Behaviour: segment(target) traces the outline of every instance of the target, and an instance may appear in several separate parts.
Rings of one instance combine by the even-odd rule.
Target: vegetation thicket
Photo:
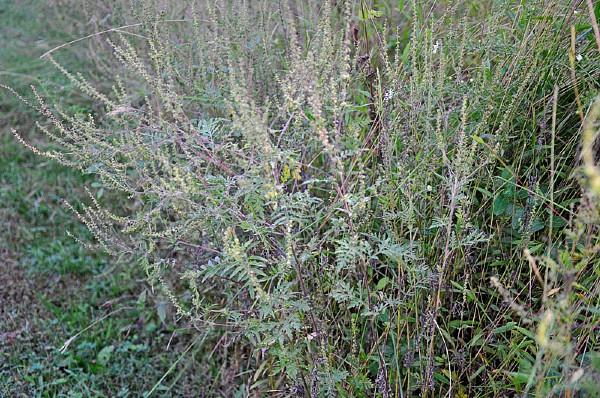
[[[400,397],[594,396],[600,378],[599,315],[600,182],[596,140],[600,110],[598,99],[600,35],[595,18],[600,9],[590,1],[531,0],[527,1],[256,1],[231,0],[174,6],[151,1],[132,4],[132,19],[119,28],[91,36],[119,63],[109,63],[114,85],[110,90],[53,59],[76,42],[43,54],[92,104],[83,113],[49,105],[36,88],[22,102],[42,115],[37,126],[52,143],[35,146],[16,129],[13,135],[33,152],[96,178],[85,204],[64,203],[92,235],[70,234],[85,248],[104,251],[143,270],[155,294],[168,298],[174,310],[163,317],[196,329],[192,346],[209,366],[197,379],[230,381],[240,396],[361,396]]]

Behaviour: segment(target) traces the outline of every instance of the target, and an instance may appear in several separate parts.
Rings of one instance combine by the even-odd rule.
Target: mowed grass
[[[190,336],[186,331],[164,326],[155,308],[164,306],[161,302],[147,303],[144,284],[140,283],[136,268],[116,263],[111,258],[82,248],[66,231],[83,238],[88,235],[87,230],[62,203],[64,198],[86,200],[85,186],[94,186],[93,179],[35,155],[18,143],[10,133],[13,127],[34,144],[43,138],[34,129],[35,113],[25,108],[8,91],[0,90],[0,397],[109,396],[139,396],[152,389],[180,355],[181,347],[189,345]],[[73,23],[69,19],[49,21],[51,6],[44,1],[24,1],[0,0],[0,81],[28,97],[30,84],[35,84],[50,102],[59,102],[69,110],[86,109],[75,97],[64,94],[75,91],[58,71],[37,57],[49,48],[73,38],[61,32],[61,24]],[[155,389],[155,395],[180,395],[194,388],[191,380],[185,381],[191,363],[189,354]],[[75,64],[77,57],[71,57],[67,63],[82,70],[90,65]]]

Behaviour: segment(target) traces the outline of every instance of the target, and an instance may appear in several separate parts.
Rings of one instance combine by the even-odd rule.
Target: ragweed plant
[[[177,320],[222,337],[214,342],[220,366],[237,366],[237,381],[251,395],[342,396],[495,396],[519,394],[554,394],[584,388],[574,364],[587,360],[586,352],[595,348],[596,301],[577,313],[585,327],[573,334],[568,318],[574,295],[597,296],[597,283],[589,276],[578,286],[573,276],[585,268],[592,274],[599,272],[593,260],[558,273],[555,256],[571,264],[593,252],[591,240],[581,247],[576,243],[596,233],[596,220],[588,215],[590,190],[576,213],[573,206],[581,197],[572,177],[582,119],[598,87],[593,31],[576,5],[570,8],[558,1],[507,2],[457,2],[451,6],[414,0],[401,9],[365,1],[251,3],[233,0],[190,7],[184,19],[169,19],[156,3],[138,7],[139,33],[111,32],[107,42],[120,64],[113,93],[102,92],[82,76],[55,65],[103,110],[95,114],[73,115],[48,107],[36,91],[30,104],[46,118],[38,127],[58,144],[58,149],[31,149],[56,161],[99,176],[105,188],[120,192],[130,200],[129,208],[110,212],[94,199],[75,214],[88,226],[100,248],[139,262],[152,285],[174,305]],[[595,188],[594,135],[586,128],[585,172]],[[550,304],[560,280],[565,283],[558,303]],[[560,242],[574,245],[565,255]]]

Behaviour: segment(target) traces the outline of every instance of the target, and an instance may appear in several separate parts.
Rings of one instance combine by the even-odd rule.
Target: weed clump
[[[46,119],[38,125],[59,147],[35,152],[100,178],[104,188],[120,192],[130,200],[127,208],[113,210],[93,198],[76,215],[91,230],[98,248],[139,262],[152,286],[174,305],[174,317],[216,337],[212,358],[221,370],[208,376],[235,380],[241,394],[315,396],[493,396],[512,395],[561,396],[592,391],[598,372],[598,175],[595,152],[598,82],[595,18],[560,1],[488,2],[459,1],[450,6],[416,0],[401,10],[363,1],[251,3],[236,0],[186,9],[187,18],[174,20],[151,4],[135,9],[142,33],[111,32],[107,42],[120,65],[112,94],[102,92],[82,76],[55,65],[102,109],[95,114],[72,114],[49,108],[38,94],[32,104]]]

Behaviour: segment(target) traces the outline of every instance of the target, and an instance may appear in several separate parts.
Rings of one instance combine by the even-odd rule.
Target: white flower
[[[433,54],[436,54],[438,50],[439,46],[439,41],[436,41],[436,42],[433,47]]]
[[[582,61],[583,58],[581,54],[577,54],[576,59],[578,62]]]
[[[392,89],[391,89],[385,93],[384,97],[384,101],[386,102],[393,98],[393,97],[395,94],[394,90]]]

